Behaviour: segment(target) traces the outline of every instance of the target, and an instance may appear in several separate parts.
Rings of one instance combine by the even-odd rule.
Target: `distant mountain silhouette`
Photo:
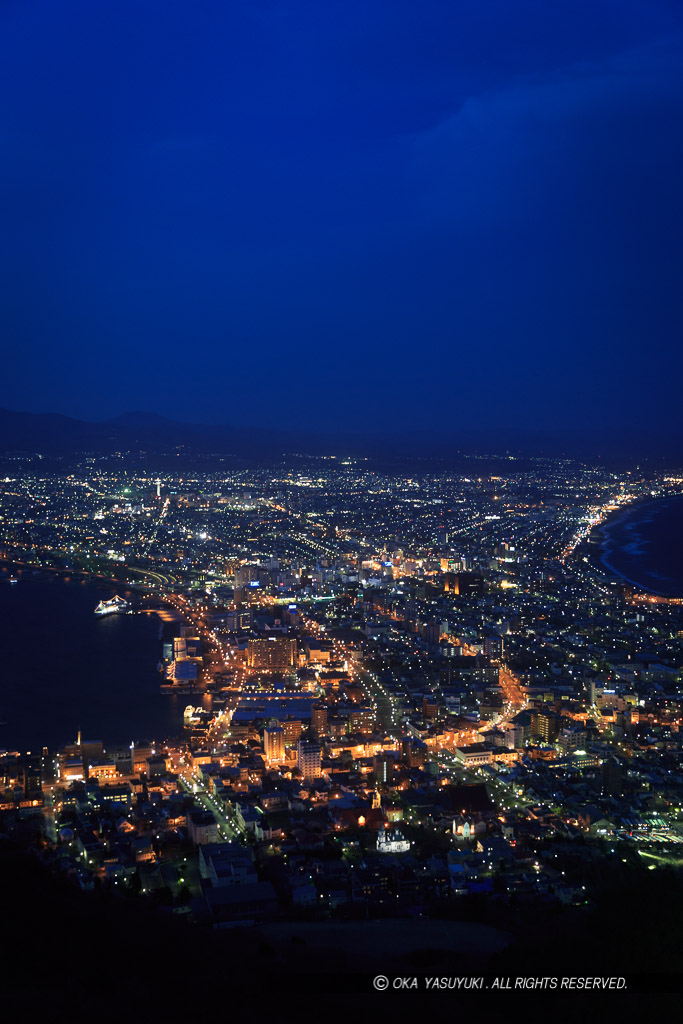
[[[7,451],[16,450],[44,451],[48,453],[74,450],[103,442],[107,432],[103,425],[88,423],[59,414],[36,414],[0,409],[0,449]]]
[[[140,428],[143,427],[157,427],[173,425],[174,421],[155,413],[143,411],[132,411],[110,419],[106,422],[113,425],[118,424],[124,427]]]
[[[236,429],[228,425],[216,426],[179,422],[151,413],[135,411],[101,422],[84,421],[59,414],[36,414],[0,409],[0,452],[34,452],[49,455],[67,455],[76,452],[108,453],[119,450],[124,451],[150,450],[156,452],[184,446],[200,452],[250,454],[275,454],[283,450],[284,437],[275,431]]]
[[[329,446],[341,443],[344,451],[354,454],[363,450],[364,438],[351,439],[352,452],[340,439],[321,435],[316,431],[285,431],[222,425],[197,424],[172,420],[154,413],[134,411],[100,422],[85,421],[55,413],[37,414],[0,409],[0,452],[38,453],[52,456],[82,453],[104,454],[119,451],[140,452],[163,452],[181,448],[205,454],[232,454],[248,457],[273,457],[287,451],[315,454],[334,450]]]
[[[84,421],[57,413],[29,413],[0,408],[0,453],[38,453],[50,456],[67,456],[79,453],[105,454],[115,452],[167,453],[179,448],[205,455],[235,455],[242,458],[276,458],[284,453],[327,454],[375,457],[395,464],[405,460],[434,460],[456,466],[467,453],[562,456],[626,464],[645,458],[656,464],[678,465],[683,459],[683,444],[678,433],[662,438],[626,433],[615,426],[608,434],[594,431],[583,434],[496,428],[453,427],[451,431],[404,429],[399,421],[388,426],[384,435],[344,431],[322,434],[317,430],[287,430],[199,424],[176,421],[151,412],[132,411],[101,422]]]

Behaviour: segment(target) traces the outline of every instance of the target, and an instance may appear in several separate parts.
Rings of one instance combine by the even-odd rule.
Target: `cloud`
[[[552,73],[511,80],[506,87],[468,97],[453,115],[433,129],[404,139],[412,186],[420,196],[423,215],[438,217],[507,217],[515,208],[510,192],[533,203],[559,180],[566,180],[569,169],[580,175],[593,157],[611,151],[616,159],[632,127],[647,135],[647,122],[654,120],[661,128],[655,141],[656,149],[648,158],[680,148],[680,119],[683,112],[683,35],[676,35],[598,62],[575,64]],[[636,165],[642,166],[645,155],[634,147],[629,156]]]

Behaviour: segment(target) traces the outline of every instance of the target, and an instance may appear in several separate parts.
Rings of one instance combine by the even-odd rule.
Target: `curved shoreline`
[[[82,586],[112,595],[116,593],[126,594],[133,603],[136,611],[146,618],[151,613],[162,618],[162,629],[166,613],[181,624],[189,621],[172,601],[146,586],[82,569],[65,569],[61,567],[44,565],[5,556],[0,559],[0,586],[9,590],[9,576],[15,575],[26,585],[42,585],[71,583],[77,585],[80,593]],[[182,737],[182,716],[176,731],[169,732],[163,716],[155,716],[155,724],[149,728],[143,724],[141,734],[153,735],[154,740],[163,737],[178,739]],[[51,749],[57,749],[67,742],[66,732],[62,739],[45,742],[36,740],[32,745],[46,746]],[[107,741],[115,745],[124,739],[110,739]],[[152,695],[150,691],[145,694],[145,700]],[[141,730],[134,724],[131,731]],[[164,706],[168,695],[162,695]],[[161,692],[155,687],[154,694]],[[147,607],[151,602],[154,607]]]
[[[625,545],[620,545],[612,542],[611,531],[623,523],[627,523],[648,507],[657,506],[661,508],[662,503],[674,499],[683,502],[683,491],[664,495],[643,497],[618,509],[598,526],[595,531],[598,548],[591,553],[593,563],[595,568],[638,589],[644,593],[663,598],[674,599],[683,598],[683,582],[677,583],[674,577],[670,577],[672,584],[671,588],[662,589],[654,584],[638,579],[628,573],[633,570],[618,568],[614,563],[614,554],[625,551]],[[635,517],[634,525],[638,526],[638,519]]]
[[[120,589],[124,587],[128,590],[141,596],[152,596],[147,593],[140,584],[131,584],[125,581],[80,569],[66,569],[58,567],[41,565],[33,562],[26,562],[6,557],[0,557],[0,567],[16,568],[20,571],[25,571],[51,573],[63,578],[80,578],[88,582],[95,583]],[[154,597],[162,603],[171,603],[153,592]]]

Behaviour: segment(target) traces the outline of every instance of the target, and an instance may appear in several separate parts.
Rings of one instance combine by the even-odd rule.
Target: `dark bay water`
[[[182,714],[188,698],[160,694],[157,665],[162,653],[159,616],[145,614],[94,616],[94,609],[100,600],[114,596],[112,588],[52,576],[38,581],[27,569],[18,573],[19,583],[10,585],[10,570],[0,566],[0,722],[0,748],[37,751],[44,745],[53,748],[75,740],[79,728],[84,739],[102,739],[106,744],[129,743],[135,739],[160,739],[182,733]],[[164,639],[173,635],[173,624],[164,624]]]
[[[608,520],[602,530],[603,543],[601,558],[605,567],[625,579],[650,592],[672,597],[683,597],[683,494],[638,503],[616,514]]]

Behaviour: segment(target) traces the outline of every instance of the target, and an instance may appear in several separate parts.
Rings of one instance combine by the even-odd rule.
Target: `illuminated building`
[[[351,709],[349,716],[349,731],[352,733],[359,733],[369,735],[374,731],[375,725],[375,713],[372,708],[364,707]]]
[[[483,653],[490,659],[498,662],[502,660],[503,654],[503,640],[502,636],[490,636],[485,638],[483,645]]]
[[[401,750],[402,756],[410,768],[419,767],[424,764],[427,752],[427,748],[425,744],[419,740],[415,739],[403,739],[401,745]]]
[[[452,573],[448,572],[444,574],[444,590],[458,596],[471,597],[484,595],[484,580],[482,576],[472,573]]]
[[[209,843],[217,843],[219,839],[218,828],[216,820],[213,814],[209,811],[202,811],[198,810],[189,813],[187,817],[187,826],[189,835],[192,842],[197,845]]]
[[[258,586],[259,581],[262,569],[258,564],[248,564],[238,569],[234,575],[234,580],[235,588],[242,588],[246,586],[254,585]]]
[[[60,756],[59,767],[59,776],[62,781],[68,784],[77,781],[82,781],[85,777],[83,762],[81,758],[70,758]]]
[[[467,768],[478,767],[490,764],[492,760],[494,751],[488,746],[482,743],[477,743],[464,747],[456,748],[454,752],[457,761]]]
[[[302,720],[289,717],[282,722],[282,726],[284,734],[285,745],[291,746],[298,741],[303,729]]]
[[[276,763],[283,761],[285,757],[285,733],[283,728],[279,725],[275,726],[271,725],[264,728],[264,750],[266,758],[271,762]]]
[[[559,720],[558,716],[551,712],[546,712],[538,710],[532,710],[531,715],[531,731],[532,735],[546,742],[551,742],[557,737],[559,729]]]
[[[119,773],[114,759],[110,758],[88,763],[88,769],[87,774],[89,779],[109,779],[116,778]]]
[[[316,705],[312,708],[311,715],[311,726],[314,732],[319,736],[323,736],[327,734],[328,728],[328,713],[327,708],[323,705]]]
[[[42,769],[41,758],[37,756],[30,756],[25,760],[23,773],[24,779],[24,793],[26,798],[40,797],[42,793]]]
[[[373,756],[373,770],[376,784],[391,782],[396,764],[395,756],[391,753],[383,753]]]
[[[296,639],[280,638],[249,639],[247,646],[247,663],[250,668],[268,671],[282,671],[294,666],[296,659]]]
[[[233,632],[239,632],[252,629],[253,623],[253,608],[245,609],[229,609],[226,613],[226,628]]]
[[[319,744],[300,739],[298,744],[297,757],[297,766],[305,781],[311,781],[320,777],[321,761],[321,748]]]
[[[315,663],[321,663],[329,662],[332,656],[333,647],[330,641],[324,640],[318,640],[314,641],[310,641],[306,644],[308,655],[308,661]]]
[[[439,706],[438,702],[435,700],[425,696],[422,702],[422,712],[425,719],[432,721],[436,720],[438,714]]]
[[[398,828],[392,828],[388,829],[380,829],[378,834],[377,843],[377,851],[380,853],[407,853],[410,849],[410,843]]]

